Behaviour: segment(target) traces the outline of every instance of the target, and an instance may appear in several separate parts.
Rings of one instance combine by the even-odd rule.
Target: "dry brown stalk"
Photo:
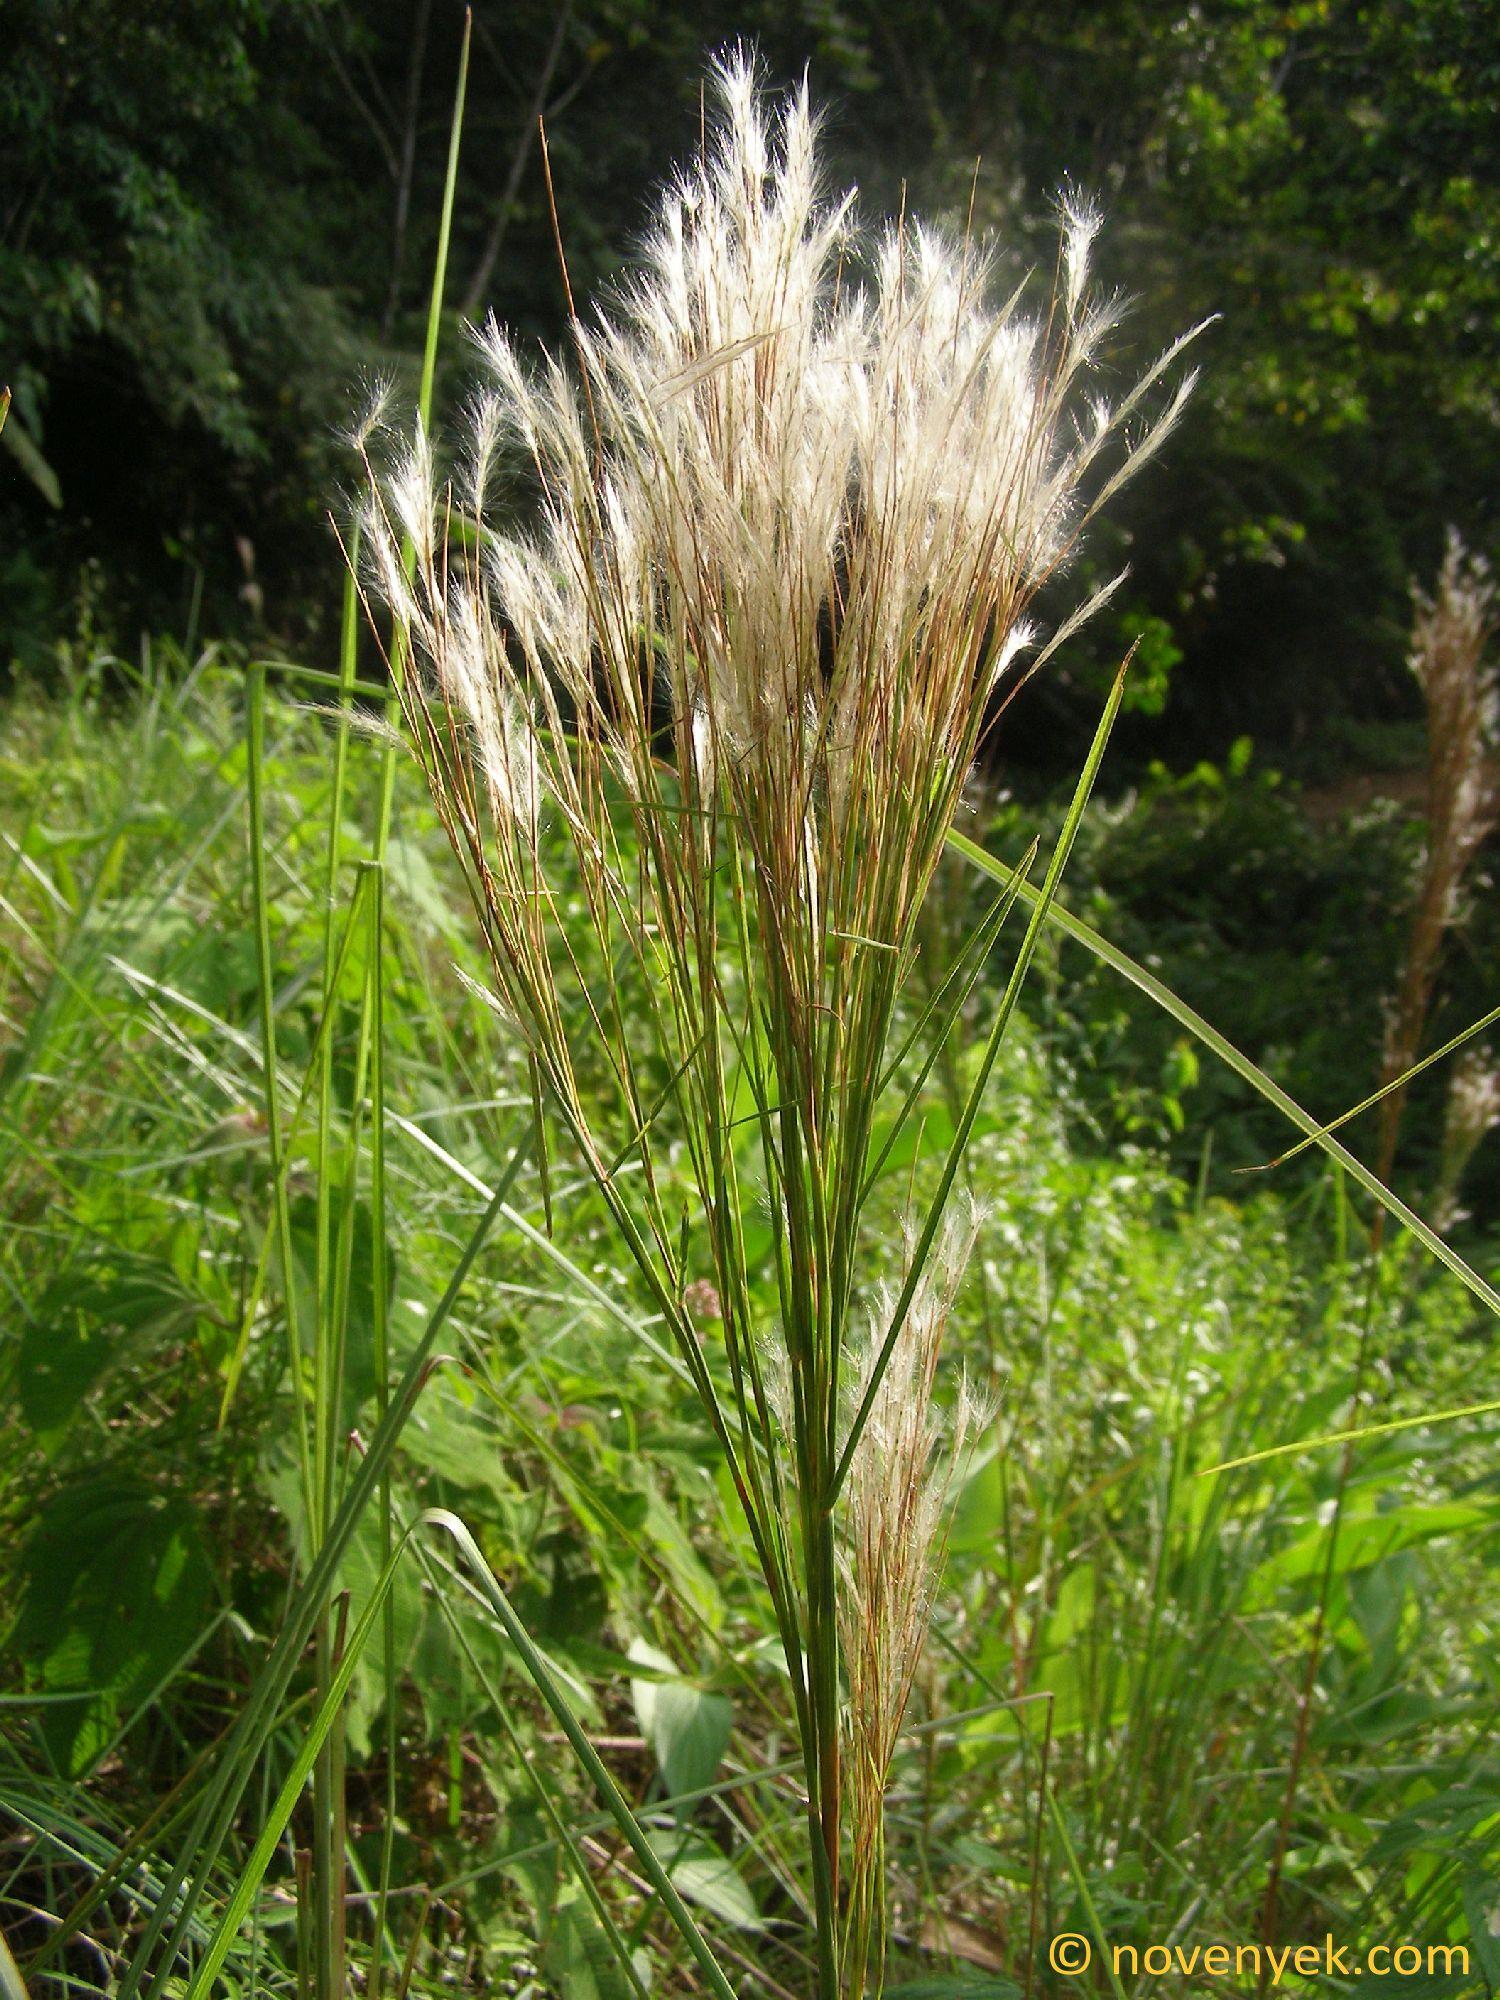
[[[1468,552],[1456,530],[1450,528],[1436,588],[1431,596],[1413,585],[1414,617],[1409,663],[1420,684],[1427,712],[1426,836],[1406,955],[1388,1020],[1380,1081],[1385,1086],[1406,1074],[1417,1060],[1447,932],[1461,917],[1464,884],[1476,854],[1495,822],[1496,805],[1485,762],[1497,723],[1497,680],[1484,656],[1495,628],[1495,590],[1487,562]],[[1382,1100],[1374,1172],[1388,1184],[1394,1166],[1406,1091],[1400,1086]]]

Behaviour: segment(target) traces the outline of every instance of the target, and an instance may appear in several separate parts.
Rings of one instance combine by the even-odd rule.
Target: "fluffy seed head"
[[[580,752],[548,734],[557,701],[635,799],[653,789],[647,766],[659,751],[759,833],[763,867],[782,870],[789,895],[838,870],[830,851],[897,836],[906,855],[891,910],[858,912],[887,939],[921,894],[998,682],[1029,639],[1025,606],[1066,555],[1092,508],[1083,491],[1090,464],[1135,418],[1175,347],[1119,405],[1074,421],[1071,395],[1115,321],[1087,287],[1098,213],[1071,197],[1064,209],[1060,312],[1033,320],[1014,297],[995,302],[987,256],[918,223],[887,229],[861,282],[850,197],[824,198],[807,86],[768,111],[740,54],[715,71],[721,126],[702,156],[664,195],[637,274],[609,310],[574,326],[575,365],[528,366],[493,322],[479,338],[490,381],[476,403],[459,486],[440,490],[420,432],[373,495],[365,524],[374,572],[465,722],[503,828],[541,790],[566,799]],[[539,499],[532,528],[518,531],[488,520],[485,500],[497,462],[520,455]],[[1120,457],[1106,490],[1153,451],[1180,410],[1186,383]],[[416,550],[415,584],[403,582],[400,544]],[[462,560],[445,549],[454,521],[465,523]],[[517,755],[534,779],[513,783]]]

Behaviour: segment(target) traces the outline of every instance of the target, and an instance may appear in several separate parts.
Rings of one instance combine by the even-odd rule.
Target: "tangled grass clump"
[[[912,1220],[906,1274],[890,1300],[866,1298],[861,1223],[880,1166],[916,1092],[897,1087],[903,1063],[925,1073],[1011,902],[999,899],[950,986],[902,1050],[890,1047],[898,997],[915,961],[918,916],[995,701],[1044,661],[1115,587],[1107,584],[1040,645],[1027,612],[1101,505],[1158,448],[1181,412],[1192,376],[1143,416],[1187,334],[1114,406],[1084,391],[1118,312],[1089,289],[1095,214],[1070,205],[1049,310],[1033,319],[1016,293],[997,305],[981,248],[904,220],[879,238],[866,284],[857,281],[852,199],[824,200],[806,87],[767,115],[748,59],[719,67],[720,134],[663,199],[640,272],[611,310],[572,324],[574,355],[531,372],[493,324],[479,337],[487,373],[457,473],[444,479],[421,430],[371,475],[360,531],[374,583],[419,671],[401,687],[409,733],[466,878],[492,970],[495,1005],[528,1049],[538,1093],[585,1163],[670,1332],[673,1356],[714,1426],[771,1597],[806,1766],[820,1994],[861,1993],[882,1976],[880,1844],[871,1832],[913,1669],[949,1467],[931,1428],[941,1327],[962,1271],[941,1233],[958,1159],[1042,915],[1036,913],[936,1195]],[[751,1187],[771,1213],[777,1313],[762,1324],[743,1219]],[[534,526],[502,527],[489,507],[497,469],[519,453],[536,490]],[[899,1635],[890,1578],[860,1558],[897,1514],[908,1524]],[[723,1368],[697,1338],[686,1294],[708,1277],[722,1307]],[[661,1194],[669,1147],[690,1155],[698,1215],[674,1213]],[[560,908],[548,859],[553,841],[568,843],[582,912]],[[911,1448],[871,1453],[897,1382],[916,1405],[893,1420]],[[570,1020],[580,1000],[593,1030],[586,1078]],[[853,1817],[852,1884],[840,1887]]]

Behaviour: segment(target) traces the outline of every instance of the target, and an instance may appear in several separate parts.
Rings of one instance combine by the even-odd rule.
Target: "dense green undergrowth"
[[[989,1092],[965,1170],[985,1213],[954,1354],[995,1412],[962,1485],[934,1629],[892,1791],[893,1996],[1067,1991],[1045,1960],[1055,1931],[1133,1942],[1255,1941],[1269,1917],[1279,1938],[1464,1944],[1475,1992],[1495,1983],[1500,1823],[1493,1420],[1418,1428],[1203,1477],[1206,1468],[1306,1437],[1493,1397],[1492,1329],[1470,1297],[1397,1235],[1371,1260],[1368,1213],[1328,1171],[1268,1184],[1221,1177],[1262,1139],[1242,1092],[1064,953],[1043,967]],[[283,694],[269,703],[263,765],[269,958],[258,949],[249,847],[244,673],[210,654],[191,667],[162,658],[106,697],[95,675],[46,700],[21,691],[0,717],[0,1281],[4,1294],[0,1925],[33,1995],[116,1991],[193,1825],[193,1804],[284,1621],[308,1537],[293,1421],[320,1335],[307,1314],[331,1224],[343,1243],[336,1493],[350,1482],[399,1374],[534,1110],[524,1062],[476,989],[484,974],[426,795],[399,765],[379,925],[385,1188],[372,1198],[360,1015],[375,927],[344,919],[379,802],[379,745],[353,738],[344,801],[348,839],[333,920],[325,896],[331,724]],[[597,1198],[552,1139],[523,1166],[459,1295],[393,1465],[393,1531],[441,1506],[464,1520],[737,1985],[745,1994],[806,1991],[807,1928],[791,1857],[802,1834],[783,1672],[714,1441],[671,1370]],[[344,1747],[351,1960],[362,1983],[381,1952],[388,1989],[606,1996],[630,1991],[559,1844],[558,1814],[651,1993],[696,1992],[695,1977],[451,1544],[418,1526],[396,1571],[392,1614],[353,1671]],[[1311,987],[1284,934],[1274,983],[1253,954],[1279,906],[1289,825],[1261,795],[1234,808],[1264,833],[1246,868],[1264,901],[1209,922],[1207,884],[1240,834],[1192,798],[1093,823],[1076,892],[1107,913],[1125,864],[1161,898],[1193,879],[1171,950],[1204,966],[1201,1007],[1254,980],[1307,1077],[1344,1085],[1331,1050],[1378,1031],[1329,1007],[1359,989],[1326,934]],[[310,1948],[298,1908],[309,1835],[298,1807],[217,1979],[222,1994],[297,1993]],[[923,1146],[891,1150],[869,1276],[895,1265],[905,1199],[942,1156],[995,992],[987,979],[924,1092]],[[312,1720],[308,1676],[291,1678],[186,1942],[200,1955]],[[976,917],[976,885],[956,861],[933,903],[914,1012]],[[340,1565],[339,1631],[353,1632],[383,1562],[382,1515],[369,1512]],[[269,963],[289,1229],[277,1242],[259,1008]],[[326,1045],[334,1151],[318,1154],[301,1094]],[[1346,869],[1342,893],[1388,912],[1391,886]],[[715,1300],[705,1284],[694,1306],[715,1361]],[[325,1017],[328,941],[343,945]],[[994,837],[1019,849],[1012,807]],[[319,1191],[320,1156],[346,1176]],[[1189,1991],[1174,1973],[1139,1990]]]
[[[1287,782],[1245,738],[1223,767],[1204,763],[1179,776],[1161,770],[1093,812],[1070,867],[1070,903],[1269,1070],[1302,1104],[1330,1118],[1367,1096],[1379,1072],[1385,1010],[1399,979],[1410,928],[1410,895],[1422,847],[1420,741],[1404,745],[1404,764],[1376,772],[1369,790],[1352,779],[1321,793]],[[1288,1134],[1281,1115],[1194,1048],[1178,1024],[1110,972],[1072,951],[1062,977],[1031,994],[1055,1055],[1066,1054],[1096,1145],[1137,1136],[1163,1148],[1179,1171],[1225,1194],[1246,1187],[1241,1175],[1283,1152]],[[1500,917],[1482,866],[1447,949],[1428,1042],[1433,1048],[1466,1030],[1494,1005],[1494,966],[1500,962]],[[1416,1080],[1398,1159],[1397,1184],[1421,1207],[1438,1169],[1450,1069],[1440,1064]],[[1465,1186],[1465,1243],[1485,1263],[1500,1214],[1499,1130],[1475,1156]],[[1016,852],[1035,829],[1035,808],[1006,797],[992,815],[992,839]],[[1373,1141],[1374,1117],[1350,1128],[1356,1150]],[[1279,1185],[1301,1191],[1306,1182],[1289,1166]]]

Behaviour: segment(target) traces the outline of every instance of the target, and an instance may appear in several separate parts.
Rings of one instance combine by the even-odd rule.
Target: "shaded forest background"
[[[999,4],[991,0],[648,5],[639,0],[479,0],[448,305],[556,341],[565,306],[534,128],[544,114],[573,290],[581,301],[626,267],[651,188],[695,137],[705,57],[734,37],[754,39],[775,82],[809,69],[841,180],[858,180],[867,217],[908,206],[992,234],[1017,272],[1051,261],[1058,189],[1072,184],[1104,205],[1103,275],[1137,300],[1121,369],[1206,312],[1222,315],[1200,349],[1206,379],[1170,458],[1132,491],[1087,558],[1097,573],[1128,559],[1131,585],[1064,674],[1019,706],[1006,755],[1044,771],[1073,752],[1072,720],[1126,642],[1140,640],[1126,756],[1221,757],[1238,737],[1311,779],[1383,761],[1383,733],[1418,711],[1404,659],[1412,575],[1431,576],[1450,520],[1479,548],[1493,536],[1500,58],[1492,11],[1478,0],[1363,6],[1342,0]],[[143,628],[330,651],[340,564],[326,516],[348,471],[339,432],[372,372],[413,373],[423,325],[462,16],[453,0],[10,0],[0,100],[0,371],[15,391],[0,467],[0,661],[36,660],[79,625],[128,650]],[[439,406],[462,396],[469,356],[450,338]]]

